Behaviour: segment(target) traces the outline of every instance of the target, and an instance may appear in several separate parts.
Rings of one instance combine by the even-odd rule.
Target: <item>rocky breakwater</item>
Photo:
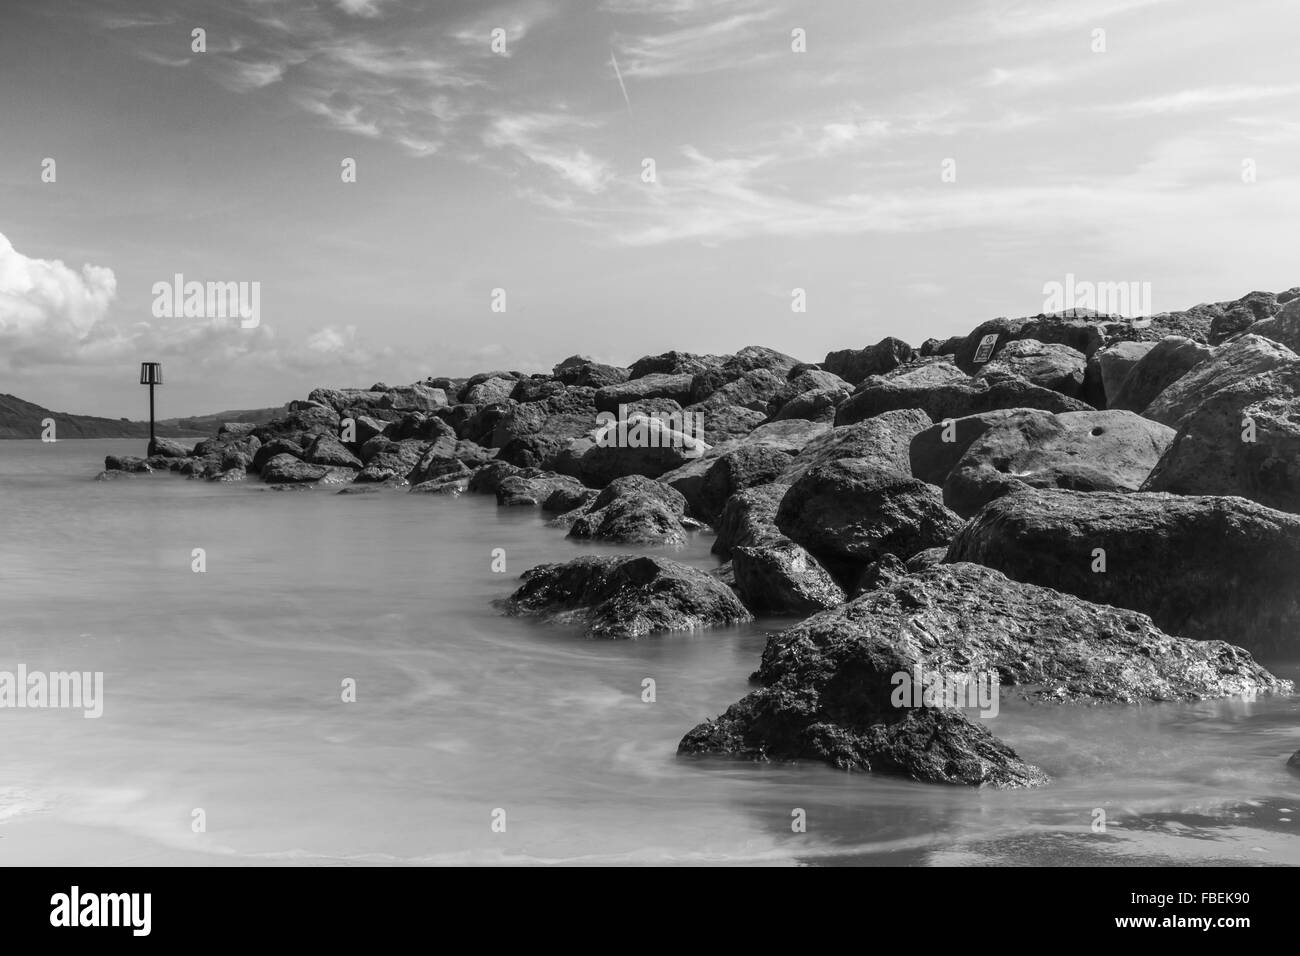
[[[681,754],[824,761],[846,769],[895,772],[925,781],[1009,787],[1042,785],[1047,774],[988,731],[992,722],[955,706],[896,706],[892,681],[901,673],[930,673],[945,681],[977,673],[1039,703],[1181,700],[1291,689],[1261,669],[1250,655],[1294,648],[1300,561],[1300,405],[1300,298],[1291,290],[1196,306],[1137,323],[1117,316],[1065,314],[989,320],[962,335],[912,346],[896,338],[832,352],[815,364],[757,345],[724,356],[668,351],[619,367],[572,355],[543,375],[501,370],[360,389],[318,389],[265,424],[230,423],[192,449],[164,441],[150,459],[109,459],[105,476],[170,470],[198,480],[249,481],[280,489],[402,489],[421,494],[491,494],[501,507],[536,508],[575,550],[592,541],[627,549],[533,567],[500,609],[590,637],[644,640],[675,631],[707,633],[760,616],[784,616],[793,625],[771,639],[757,675],[762,687],[682,739]],[[706,572],[672,558],[695,535],[710,535],[720,566]]]

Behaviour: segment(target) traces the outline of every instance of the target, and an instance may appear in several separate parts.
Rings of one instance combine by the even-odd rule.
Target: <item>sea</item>
[[[881,774],[845,773],[817,763],[773,764],[676,755],[681,736],[746,694],[767,636],[791,622],[779,620],[629,641],[592,640],[571,629],[503,615],[497,606],[530,566],[621,548],[570,541],[535,508],[499,508],[492,497],[337,493],[337,487],[277,492],[255,481],[223,485],[163,474],[94,481],[106,454],[143,454],[139,440],[0,441],[0,671],[101,673],[102,715],[87,718],[84,708],[0,708],[0,865],[809,865],[1010,866],[1300,864],[1300,775],[1285,764],[1300,745],[1300,696],[1182,704],[1074,706],[1028,705],[1007,688],[989,729],[1053,779],[1044,789],[1008,792],[930,785]],[[683,547],[656,551],[703,568],[716,567],[707,533]],[[1295,653],[1260,660],[1277,674],[1300,682],[1300,646]]]

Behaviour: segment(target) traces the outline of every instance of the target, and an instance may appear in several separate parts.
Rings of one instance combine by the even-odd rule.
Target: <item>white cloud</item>
[[[611,177],[608,165],[588,152],[583,146],[564,141],[580,130],[591,129],[596,124],[560,114],[543,113],[497,115],[484,135],[484,142],[491,147],[513,149],[533,163],[545,167],[571,185],[585,192],[596,193],[604,190]]]

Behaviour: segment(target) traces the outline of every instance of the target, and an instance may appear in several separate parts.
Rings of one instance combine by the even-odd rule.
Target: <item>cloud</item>
[[[788,54],[788,34],[773,34],[764,40],[758,26],[771,20],[779,11],[773,7],[734,14],[720,19],[710,19],[655,34],[622,35],[615,39],[616,52],[623,62],[622,74],[626,77],[655,78],[696,74],[727,69],[746,68],[763,61]]]
[[[556,141],[572,136],[575,132],[593,128],[596,124],[560,114],[540,113],[536,114],[508,114],[495,116],[484,136],[484,144],[496,148],[512,149],[533,163],[548,169],[570,185],[588,193],[598,193],[605,188],[611,177],[607,163],[593,156],[583,147],[570,142]]]
[[[7,237],[0,233],[0,353],[11,367],[29,355],[56,355],[65,350],[75,351],[90,339],[98,323],[103,319],[116,295],[117,285],[112,269],[86,264],[78,272],[58,260],[31,258],[17,251]]]
[[[1300,84],[1285,85],[1245,85],[1189,89],[1123,103],[1103,106],[1101,110],[1129,117],[1183,113],[1252,103],[1300,94]]]
[[[242,329],[239,318],[171,318],[121,324],[110,314],[118,292],[117,278],[111,268],[87,264],[78,271],[59,260],[32,258],[18,251],[7,237],[0,233],[0,369],[15,372],[44,367],[94,366],[139,360],[142,356],[185,359],[192,367],[219,371],[237,365],[279,370],[343,369],[380,366],[400,358],[393,348],[372,349],[359,340],[356,326],[322,326],[299,343],[279,339],[272,325],[265,322],[252,329]]]

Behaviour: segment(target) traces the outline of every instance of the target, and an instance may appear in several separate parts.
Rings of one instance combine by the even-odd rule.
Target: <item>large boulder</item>
[[[1185,417],[1173,443],[1148,477],[1143,489],[1187,495],[1238,495],[1274,508],[1295,513],[1300,512],[1300,360],[1281,368],[1228,383],[1200,397],[1199,404]]]
[[[1160,628],[1180,636],[1205,640],[1226,636],[1251,651],[1294,651],[1300,626],[1300,518],[1236,497],[1183,497],[1160,493],[1121,494],[1029,489],[1000,498],[985,506],[952,540],[947,560],[980,562],[1017,580],[1054,588],[1089,600],[1148,613]]]
[[[652,374],[683,375],[692,376],[708,369],[721,365],[724,360],[716,356],[687,353],[674,350],[657,355],[641,357],[629,367],[629,379],[634,380]]]
[[[728,370],[724,368],[698,374],[693,378],[689,398],[692,407],[706,409],[736,406],[749,409],[766,415],[769,404],[786,389],[787,379],[782,374],[767,368],[759,368],[748,371],[733,379],[725,379]]]
[[[568,537],[631,544],[683,544],[686,539],[686,530],[682,523],[687,499],[673,488],[643,476],[627,476],[615,480],[605,487],[571,526]]]
[[[661,632],[690,631],[753,620],[748,611],[729,587],[703,570],[658,557],[584,556],[562,564],[549,564],[530,569],[522,575],[523,583],[503,605],[508,614],[537,616],[550,623],[581,628],[589,637],[633,639]]]
[[[775,525],[782,533],[811,552],[842,580],[847,580],[854,566],[860,568],[889,553],[904,560],[919,551],[949,542],[961,524],[961,520],[944,506],[936,488],[905,474],[864,459],[842,459],[812,468],[793,483],[778,508]]]
[[[1087,359],[1081,352],[1062,344],[1040,342],[1032,339],[1009,341],[994,358],[978,370],[975,379],[986,378],[1001,373],[1015,375],[1036,386],[1054,391],[1073,398],[1082,399]]]
[[[611,427],[601,427],[593,441],[573,463],[578,477],[589,487],[602,488],[616,478],[633,475],[655,478],[680,467],[689,461],[703,457],[709,451],[709,445],[696,436],[670,427],[672,420],[635,413]],[[557,470],[568,471],[557,461]]]
[[[1124,381],[1144,356],[1156,346],[1155,342],[1120,341],[1100,350],[1095,354],[1094,359],[1097,363],[1101,380],[1102,392],[1106,399],[1106,407],[1115,407],[1112,398],[1117,396]]]
[[[750,609],[761,614],[808,614],[841,604],[847,599],[844,590],[817,560],[802,547],[784,538],[774,542],[734,548],[732,552],[732,565],[736,592]]]
[[[1174,439],[1174,430],[1129,411],[1110,410],[1053,414],[1036,410],[1023,410],[993,423],[970,446],[943,483],[943,503],[957,514],[968,518],[989,501],[1024,487],[1126,492],[1138,491]]]
[[[468,384],[462,391],[458,397],[458,402],[462,404],[483,405],[505,402],[515,388],[516,379],[508,377],[490,377],[480,381],[470,380],[472,384]]]
[[[302,461],[289,454],[278,454],[265,463],[260,470],[262,478],[265,482],[273,484],[293,484],[318,482],[331,472],[328,466],[311,464]]]
[[[949,473],[973,442],[979,438],[991,425],[1008,417],[1030,411],[1023,409],[1001,409],[953,419],[949,418],[918,431],[909,442],[908,453],[910,474],[931,484],[942,486]]]
[[[1089,410],[1092,406],[1052,390],[1035,385],[1017,376],[998,370],[972,379],[947,363],[932,363],[902,375],[869,378],[838,408],[835,420],[837,426],[858,422],[891,410],[914,408],[922,409],[934,420],[961,417],[1004,408],[1036,408],[1053,412]]]
[[[1145,417],[1179,429],[1206,397],[1219,390],[1233,386],[1254,376],[1296,363],[1299,357],[1288,348],[1256,335],[1247,334],[1218,348],[1213,357],[1200,363],[1163,390],[1142,413]]]
[[[684,406],[691,403],[691,387],[694,376],[682,374],[651,373],[622,383],[608,385],[595,390],[595,407],[600,411],[617,412],[620,405],[631,405],[647,399],[668,398]]]
[[[358,482],[383,482],[401,484],[416,470],[431,444],[417,440],[394,441],[382,437],[371,440],[377,445],[361,457],[366,464],[356,476]]]
[[[715,526],[718,535],[710,550],[724,559],[730,558],[734,548],[774,542],[784,537],[776,526],[776,513],[790,486],[783,482],[753,487],[737,493],[728,499]]]
[[[505,478],[498,485],[496,491],[498,505],[506,507],[537,507],[549,500],[555,494],[561,492],[573,495],[582,494],[583,488],[575,478],[529,468]]]
[[[361,461],[336,438],[329,433],[318,435],[304,455],[304,460],[314,464],[360,469],[364,466]]]
[[[789,463],[782,480],[789,482],[796,480],[812,468],[845,458],[865,459],[910,475],[909,446],[916,435],[930,426],[931,420],[923,410],[910,408],[889,411],[857,423],[833,427],[808,441]]]
[[[773,420],[800,419],[829,423],[833,422],[838,407],[849,395],[848,391],[837,388],[814,388],[800,393],[787,401],[781,403],[779,410],[772,415]]]
[[[1282,345],[1294,352],[1300,353],[1300,299],[1291,299],[1272,317],[1263,317],[1247,326],[1246,331],[1251,334],[1263,337]]]
[[[718,444],[743,438],[748,435],[766,419],[765,412],[739,405],[711,405],[697,404],[688,406],[682,411],[694,415],[700,415],[703,426],[704,439],[709,445]]]
[[[1164,390],[1202,362],[1214,355],[1214,349],[1208,345],[1183,336],[1170,336],[1156,342],[1150,350],[1137,361],[1124,377],[1114,393],[1107,392],[1107,407],[1142,413]]]
[[[630,372],[625,368],[599,363],[583,356],[571,356],[556,365],[553,370],[554,378],[565,385],[588,386],[598,389],[605,386],[619,384],[628,380]]]
[[[1040,785],[1047,779],[956,707],[971,702],[968,688],[993,692],[978,701],[981,717],[997,718],[992,695],[1011,685],[1040,702],[1120,702],[1197,700],[1245,693],[1290,691],[1289,683],[1273,677],[1241,649],[1220,641],[1192,642],[1163,634],[1146,615],[1086,602],[1051,590],[1014,582],[996,572],[970,564],[944,565],[903,577],[839,607],[818,614],[770,638],[756,677],[762,685],[715,720],[697,726],[680,742],[679,753],[713,753],[764,759],[808,759],[828,762],[844,770],[899,772],[920,781],[1013,787]]]
[[[857,385],[868,377],[883,374],[911,361],[916,357],[916,353],[908,343],[893,337],[887,337],[874,345],[861,349],[847,349],[829,352],[821,366],[828,372],[833,373],[852,385]]]
[[[734,494],[748,488],[773,482],[789,467],[793,457],[789,451],[772,445],[747,443],[713,458],[701,481],[696,507],[701,517],[712,524],[716,521],[727,501]]]

